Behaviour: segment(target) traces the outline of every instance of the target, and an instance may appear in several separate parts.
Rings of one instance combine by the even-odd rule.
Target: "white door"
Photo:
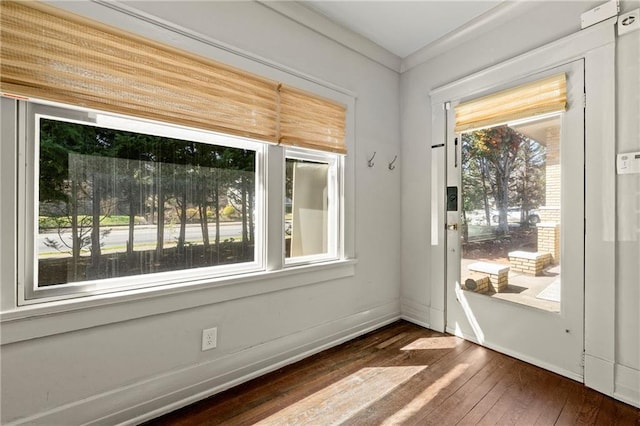
[[[447,121],[447,204],[446,331],[577,380],[583,378],[584,247],[584,66],[581,60],[533,75],[515,83],[538,80],[552,74],[565,73],[567,80],[567,111],[459,134],[454,133],[455,107],[459,100],[452,99]]]

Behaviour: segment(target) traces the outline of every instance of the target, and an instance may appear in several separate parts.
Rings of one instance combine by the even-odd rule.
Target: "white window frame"
[[[340,218],[342,217],[341,188],[339,184],[341,182],[343,157],[342,155],[331,153],[293,147],[287,147],[284,152],[283,173],[284,177],[286,174],[286,160],[289,159],[328,164],[328,180],[327,184],[328,194],[327,252],[325,253],[304,256],[284,257],[283,261],[285,267],[295,266],[305,264],[336,260],[342,257],[342,241],[340,229],[342,228]],[[283,228],[285,225],[285,216],[283,213],[282,220]],[[283,178],[283,194],[285,194],[284,186],[287,180]],[[283,212],[284,212],[285,197],[283,195]],[[283,245],[285,236],[283,233]]]
[[[265,168],[266,144],[255,140],[140,119],[127,117],[46,102],[20,101],[18,111],[18,157],[24,160],[18,164],[18,200],[18,305],[23,305],[151,287],[183,284],[204,279],[265,271],[265,232],[267,216],[265,209]],[[39,173],[39,118],[46,118],[80,124],[148,134],[228,147],[249,149],[256,152],[255,213],[255,231],[254,260],[250,262],[128,276],[41,287],[37,285],[38,256],[36,242],[38,237]]]

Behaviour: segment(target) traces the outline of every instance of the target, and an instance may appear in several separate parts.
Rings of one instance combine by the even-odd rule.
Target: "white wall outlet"
[[[618,36],[622,35],[632,31],[640,29],[640,8],[638,8],[619,16],[617,24]]]
[[[202,333],[202,351],[204,351],[216,348],[217,344],[217,327],[213,327],[215,328],[204,329]]]

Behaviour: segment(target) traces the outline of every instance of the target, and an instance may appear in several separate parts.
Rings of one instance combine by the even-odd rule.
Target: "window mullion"
[[[266,267],[269,271],[282,269],[284,262],[284,207],[285,165],[284,148],[280,146],[268,145],[266,152],[266,180],[265,184],[266,212],[265,222],[266,232]]]

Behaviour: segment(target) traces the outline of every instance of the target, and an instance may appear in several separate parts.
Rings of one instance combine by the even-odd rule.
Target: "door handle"
[[[446,225],[446,229],[452,231],[456,231],[458,228],[458,224],[456,223],[452,223],[454,224],[448,224]]]

